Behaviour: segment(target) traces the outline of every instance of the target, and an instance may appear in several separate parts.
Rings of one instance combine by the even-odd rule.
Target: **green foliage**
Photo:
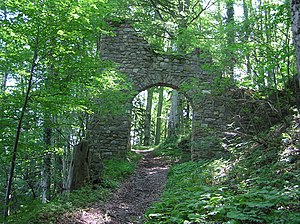
[[[295,74],[295,52],[292,39],[289,2],[285,1],[231,1],[223,0],[203,2],[194,0],[149,1],[141,3],[135,0],[123,0],[131,6],[126,18],[142,18],[133,23],[157,51],[179,55],[192,51],[197,48],[201,50],[199,56],[201,63],[201,69],[211,74],[220,75],[223,79],[219,82],[220,86],[209,86],[216,92],[225,87],[230,86],[233,82],[239,86],[263,91],[263,95],[268,96],[275,92],[284,88]],[[231,13],[231,18],[228,18],[230,9],[233,5],[237,6]]]
[[[129,152],[127,158],[115,158],[107,160],[106,159],[103,163],[104,169],[102,174],[103,180],[103,186],[112,188],[116,188],[120,182],[126,178],[131,174],[132,174],[136,167],[137,162],[141,157],[142,156],[138,154],[133,152]]]
[[[234,152],[233,157],[227,160],[221,159],[182,163],[173,166],[170,171],[167,186],[163,194],[160,202],[156,202],[146,213],[146,223],[275,223],[298,223],[300,216],[299,206],[300,192],[299,187],[300,175],[297,163],[299,149],[296,145],[299,139],[299,131],[294,132],[299,124],[298,115],[292,119],[288,128],[283,130],[280,126],[275,127],[268,133],[262,133],[259,138],[266,137],[267,141],[262,144],[258,144],[255,140],[245,139],[240,139],[230,146],[232,152]],[[272,138],[265,135],[272,135],[281,131],[282,135]]]
[[[33,74],[33,82],[29,96],[29,102],[24,118],[16,162],[15,183],[11,197],[12,205],[11,213],[15,212],[41,196],[40,180],[45,156],[51,154],[52,158],[51,168],[53,172],[51,187],[62,185],[66,173],[59,161],[63,161],[68,165],[70,158],[70,149],[86,136],[87,124],[91,124],[92,114],[121,114],[126,108],[119,106],[128,100],[128,94],[131,90],[130,84],[124,75],[118,73],[116,68],[110,63],[99,60],[99,46],[95,43],[100,34],[111,34],[106,21],[113,20],[139,18],[135,25],[158,51],[180,55],[191,51],[196,47],[201,49],[200,60],[205,59],[210,63],[200,63],[206,75],[219,74],[218,78],[209,83],[201,83],[197,80],[184,86],[182,90],[193,89],[199,90],[200,95],[211,89],[211,95],[219,95],[234,83],[249,88],[261,90],[259,96],[269,96],[273,94],[278,102],[279,90],[284,89],[289,83],[295,72],[295,60],[290,28],[289,1],[259,1],[259,5],[253,5],[255,1],[244,1],[244,16],[235,15],[235,20],[226,25],[226,1],[169,0],[171,1],[103,0],[47,0],[43,1],[31,0],[5,0],[0,2],[0,72],[1,76],[0,103],[0,149],[0,196],[1,202],[6,186],[11,156],[11,151],[29,77]],[[252,139],[239,145],[232,144],[228,150],[236,153],[239,161],[229,173],[236,178],[236,187],[244,179],[252,180],[255,175],[263,175],[274,169],[273,176],[280,174],[284,180],[295,182],[299,176],[285,167],[286,162],[296,158],[287,156],[279,163],[270,165],[270,162],[279,159],[276,149],[281,140],[270,146],[270,141],[265,141],[269,136],[261,136],[257,137],[269,146],[260,145],[254,148]],[[177,143],[168,142],[156,151],[174,161],[178,161],[183,157]],[[239,204],[251,210],[230,210],[228,219],[234,217],[238,220],[260,222],[251,216],[252,206]],[[219,143],[215,136],[205,135],[206,141],[198,143],[208,150]],[[51,148],[44,141],[44,128],[52,129]],[[125,164],[119,172],[120,176],[133,168]],[[270,214],[279,214],[286,211],[284,205],[282,209],[272,210]],[[286,147],[290,149],[299,148],[299,142],[294,142]],[[283,138],[285,142],[289,142],[292,135],[289,131]],[[60,191],[57,187],[51,190],[53,198]],[[260,116],[254,116],[258,124],[264,122]],[[210,7],[204,2],[216,2],[215,7]],[[280,110],[285,101],[275,104]],[[138,108],[135,114],[142,114],[144,109]],[[229,44],[227,39],[234,35],[234,41]],[[263,187],[256,189],[253,185],[254,192],[263,191]],[[198,214],[192,214],[191,218],[197,220]],[[231,199],[237,203],[241,203],[242,199]],[[143,119],[139,119],[137,126],[141,126]],[[253,174],[251,166],[255,167],[257,172]],[[244,112],[252,112],[247,108],[243,108]],[[236,68],[232,77],[230,70]],[[279,186],[287,186],[279,181]],[[293,211],[293,204],[288,207]],[[244,155],[245,150],[250,153]]]
[[[162,157],[171,164],[180,162],[189,161],[191,156],[190,155],[190,143],[189,145],[190,140],[189,137],[185,136],[175,137],[177,136],[172,136],[171,138],[167,138],[165,142],[162,143],[154,149],[154,152],[153,152],[155,156],[160,156]],[[184,143],[184,144],[181,143],[185,142]]]
[[[152,143],[156,142],[154,140],[157,134],[160,134],[160,140],[163,141],[166,139],[168,131],[167,124],[168,126],[168,119],[171,103],[171,97],[172,89],[168,87],[161,87],[159,88],[155,87],[150,88],[151,89],[153,88],[153,98],[151,114],[151,131],[150,142]],[[133,105],[132,110],[132,122],[131,136],[132,146],[136,148],[136,146],[143,144],[145,118],[146,110],[145,111],[146,105],[145,90],[136,96],[132,101]],[[186,134],[190,132],[191,126],[191,113],[190,105],[186,98],[180,95],[178,110],[183,116],[179,119],[181,123],[179,126],[182,125],[182,128],[178,128],[178,132]],[[163,94],[161,115],[158,117],[157,115],[159,100],[159,94],[160,88],[164,88],[163,89]],[[160,130],[156,130],[156,127],[158,120],[159,117],[160,120]],[[161,133],[156,133],[158,131]]]
[[[58,198],[53,200],[47,204],[43,204],[38,200],[29,203],[22,207],[18,213],[13,215],[8,218],[7,223],[18,223],[22,224],[29,223],[27,224],[50,223],[54,223],[59,220],[60,220],[62,215],[72,211],[77,211],[86,207],[94,203],[103,201],[109,197],[110,193],[110,189],[98,186],[96,188],[92,186],[86,186],[79,190],[77,190],[71,193],[67,193],[62,195]]]
[[[66,180],[67,168],[70,162],[71,154],[71,148],[86,137],[87,125],[92,119],[92,114],[118,114],[124,112],[123,102],[129,99],[130,84],[124,75],[119,73],[112,63],[100,61],[96,41],[101,33],[109,34],[109,29],[104,18],[109,19],[110,15],[115,12],[118,1],[86,0],[82,1],[66,0],[48,0],[44,1],[28,0],[15,1],[6,0],[0,2],[0,19],[1,23],[0,44],[0,80],[1,84],[0,95],[0,133],[0,163],[0,201],[4,200],[1,192],[5,192],[12,149],[15,137],[15,131],[17,126],[30,76],[34,79],[30,88],[29,99],[22,125],[21,134],[19,141],[12,196],[11,215],[21,207],[41,197],[41,182],[45,155],[51,157],[49,167],[51,175],[51,197],[55,197],[60,191]],[[51,130],[50,140],[45,144],[45,129]]]
[[[40,200],[36,200],[29,203],[24,204],[20,210],[20,211],[8,218],[7,223],[33,224],[34,223],[55,223],[56,221],[61,219],[62,215],[78,211],[92,205],[94,203],[100,203],[105,201],[115,188],[119,186],[120,182],[132,174],[135,169],[137,163],[141,157],[140,155],[133,152],[129,152],[124,159],[113,159],[104,161],[103,182],[99,185],[88,185],[78,190],[60,195],[59,197],[46,204],[42,204]]]

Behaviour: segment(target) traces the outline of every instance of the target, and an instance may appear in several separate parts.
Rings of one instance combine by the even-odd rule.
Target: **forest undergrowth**
[[[284,223],[288,224],[299,223],[300,217],[300,191],[299,187],[300,179],[300,114],[295,114],[286,118],[284,122],[280,123],[266,131],[254,136],[237,136],[229,142],[226,147],[231,154],[230,158],[225,159],[203,160],[195,162],[189,161],[190,156],[182,142],[186,142],[186,139],[170,140],[159,146],[153,153],[157,156],[162,156],[166,159],[168,164],[173,164],[169,172],[167,185],[160,201],[154,203],[145,215],[145,223],[182,223],[186,224],[191,223],[250,223]],[[123,180],[134,172],[139,156],[132,152],[124,160],[108,160],[104,163],[103,182],[96,186],[87,186],[70,194],[65,194],[53,200],[49,204],[34,203],[22,208],[19,213],[10,217],[7,223],[56,223],[61,217],[86,208],[95,203],[104,204],[114,190],[118,188]]]
[[[155,203],[146,213],[146,223],[185,223],[229,223],[233,224],[242,223],[284,223],[288,224],[299,223],[300,217],[300,159],[300,117],[298,113],[287,118],[285,122],[272,127],[268,130],[255,136],[238,136],[226,146],[231,153],[230,159],[203,160],[195,162],[184,162],[173,165],[169,173],[167,185],[160,202]],[[169,160],[172,153],[167,147],[157,152],[166,155]],[[175,153],[175,157],[179,159],[180,155]]]
[[[11,216],[7,220],[3,220],[4,223],[32,224],[37,223],[37,224],[44,223],[57,223],[62,220],[62,217],[67,216],[71,216],[69,217],[65,217],[66,220],[71,217],[77,211],[83,210],[88,208],[95,204],[104,204],[106,201],[125,179],[127,178],[135,171],[137,164],[141,157],[140,155],[130,151],[125,158],[121,159],[116,158],[108,159],[103,162],[102,183],[95,185],[88,185],[78,190],[68,193],[63,194],[46,204],[42,204],[39,200],[21,208],[19,212]]]

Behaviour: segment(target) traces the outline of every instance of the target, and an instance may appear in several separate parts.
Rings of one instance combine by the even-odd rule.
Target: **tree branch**
[[[199,18],[202,13],[215,4],[216,4],[216,1],[212,2],[212,0],[210,0],[206,5],[205,7],[200,10],[200,11],[196,16],[192,18],[190,22],[187,23],[188,25],[192,23],[197,19]]]

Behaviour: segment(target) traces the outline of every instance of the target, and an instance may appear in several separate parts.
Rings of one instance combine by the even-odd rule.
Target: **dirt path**
[[[161,193],[165,185],[166,181],[168,168],[161,158],[153,158],[150,152],[143,153],[144,155],[143,159],[141,160],[135,173],[130,179],[125,182],[113,198],[108,202],[107,207],[107,213],[111,220],[105,223],[113,224],[118,223],[122,224],[129,223],[141,223],[142,218],[145,211],[153,201],[159,199],[159,193]]]
[[[74,219],[72,223],[85,224],[89,223],[90,224],[137,224],[142,223],[144,213],[151,203],[159,199],[159,195],[162,191],[165,185],[167,177],[168,167],[164,161],[160,157],[155,157],[149,152],[145,152],[139,151],[143,156],[134,174],[129,179],[124,182],[118,190],[104,206],[97,205],[93,208],[78,212],[75,216],[76,222]]]

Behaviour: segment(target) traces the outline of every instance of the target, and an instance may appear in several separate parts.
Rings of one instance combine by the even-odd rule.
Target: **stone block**
[[[169,63],[161,62],[160,63],[160,67],[164,69],[167,69],[169,65],[167,64]]]
[[[102,157],[105,158],[111,157],[113,154],[110,150],[109,152],[102,152]]]
[[[128,28],[124,28],[123,31],[126,32],[134,32],[134,29],[130,27]]]

